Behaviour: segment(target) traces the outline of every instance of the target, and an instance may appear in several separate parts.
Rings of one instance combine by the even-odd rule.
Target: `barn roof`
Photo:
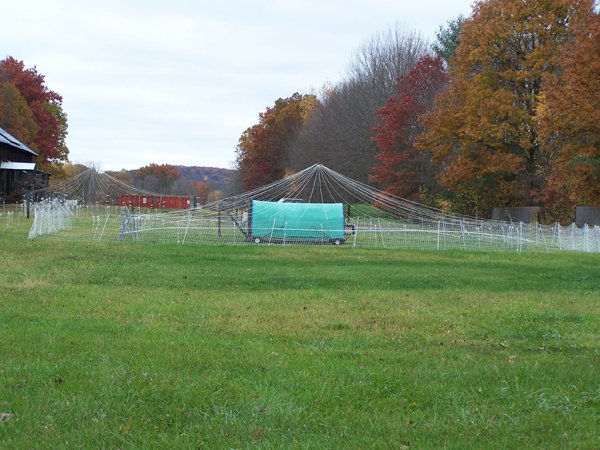
[[[0,127],[0,144],[5,144],[31,154],[38,157],[38,154],[9,133],[7,131]]]
[[[35,169],[36,164],[34,163],[12,162],[0,162],[0,170],[15,170],[34,171]]]

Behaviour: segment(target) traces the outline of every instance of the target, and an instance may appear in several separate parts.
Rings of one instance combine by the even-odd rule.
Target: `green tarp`
[[[344,226],[343,203],[294,203],[272,202],[253,200],[251,215],[251,238],[256,241],[298,241],[321,242],[332,242],[341,243],[344,239]]]

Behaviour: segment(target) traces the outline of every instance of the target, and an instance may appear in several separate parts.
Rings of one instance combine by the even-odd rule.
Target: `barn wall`
[[[505,221],[509,222],[511,221],[516,223],[520,222],[527,223],[538,222],[538,216],[542,208],[535,206],[530,207],[497,207],[493,209],[492,218],[494,220]]]
[[[0,142],[0,161],[23,162],[29,163],[34,162],[34,155],[17,148],[12,147],[8,145],[2,144]]]
[[[576,225],[582,228],[585,223],[589,226],[593,226],[595,225],[600,226],[600,207],[596,207],[578,206],[576,209]]]

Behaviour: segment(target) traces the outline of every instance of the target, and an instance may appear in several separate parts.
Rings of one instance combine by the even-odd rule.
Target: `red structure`
[[[188,209],[192,207],[192,201],[191,197],[183,196],[163,196],[141,195],[119,195],[119,205],[125,207],[161,209]]]

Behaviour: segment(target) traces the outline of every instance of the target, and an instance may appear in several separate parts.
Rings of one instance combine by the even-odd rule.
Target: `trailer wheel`
[[[254,243],[257,244],[261,243],[261,238],[259,237],[255,237],[253,240]]]
[[[342,240],[338,238],[339,239],[334,239],[333,244],[337,246],[342,244]]]

